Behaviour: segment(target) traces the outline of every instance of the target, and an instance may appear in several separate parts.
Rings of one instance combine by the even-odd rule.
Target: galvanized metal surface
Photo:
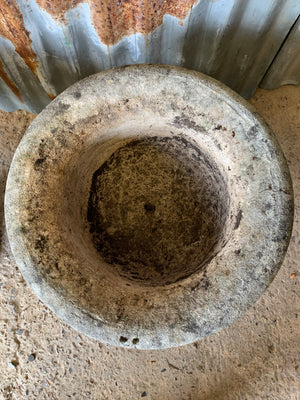
[[[145,63],[161,63],[182,66],[203,72],[220,80],[245,97],[250,97],[260,82],[284,41],[300,12],[299,0],[197,0],[107,0],[103,1],[93,0],[0,0],[0,108],[9,111],[21,108],[35,112],[41,111],[56,95],[75,82],[89,75],[109,68],[128,64]]]
[[[286,41],[272,64],[261,85],[264,88],[269,89],[273,89],[282,85],[289,84],[300,85],[300,18],[299,16],[289,35]]]

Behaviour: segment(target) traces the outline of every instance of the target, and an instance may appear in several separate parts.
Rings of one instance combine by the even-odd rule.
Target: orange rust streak
[[[19,90],[15,84],[7,74],[4,69],[2,62],[0,60],[0,76],[6,84],[11,90],[19,99],[22,103],[23,101],[23,99],[21,97]]]
[[[188,13],[197,0],[102,0],[36,0],[40,7],[57,19],[64,19],[66,11],[75,7],[79,4],[84,2],[89,4],[94,26],[102,42],[107,45],[112,45],[118,42],[121,38],[138,32],[144,35],[148,35],[150,33],[163,23],[163,18],[165,14],[169,14],[181,20],[185,19]]]
[[[185,19],[192,6],[195,4],[196,0],[85,0],[36,0],[37,4],[54,18],[59,19],[64,19],[66,11],[75,7],[80,3],[85,2],[89,4],[94,26],[102,42],[107,45],[112,45],[118,42],[121,38],[138,32],[144,35],[148,35],[163,23],[163,18],[165,14],[169,14],[181,20]],[[23,17],[18,7],[16,0],[8,0],[10,1],[0,2],[0,35],[12,42],[17,52],[39,80],[37,72],[38,61],[36,55],[31,47],[32,43],[29,32],[25,29]],[[12,89],[12,82],[3,71],[4,71],[2,66],[1,73],[6,75],[6,82],[10,81],[9,85]],[[15,85],[14,92],[18,90]]]
[[[38,78],[36,71],[38,63],[37,60],[36,55],[31,47],[32,42],[31,41],[29,33],[25,28],[22,14],[21,13],[15,0],[9,0],[11,1],[0,2],[0,34],[5,38],[11,41],[15,47],[16,51],[24,60],[27,65]]]
[[[80,3],[84,2],[84,0],[36,0],[36,2],[40,7],[50,14],[53,18],[60,19],[64,19],[66,11],[67,11],[75,7]]]
[[[170,0],[166,1],[154,0],[102,0],[98,1],[92,0],[88,0],[91,10],[94,25],[102,42],[108,45],[116,44],[122,37],[133,34],[138,32],[144,35],[148,35],[150,33],[163,23],[163,18],[165,14],[171,15],[181,20],[185,19],[188,13],[197,0]]]
[[[56,97],[56,96],[52,94],[47,92],[47,94],[51,101],[55,99]]]

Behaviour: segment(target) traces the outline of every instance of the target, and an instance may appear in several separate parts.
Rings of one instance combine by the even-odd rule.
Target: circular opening
[[[92,172],[86,217],[91,239],[101,258],[122,277],[130,281],[152,286],[164,285],[177,282],[200,269],[208,260],[212,258],[225,243],[226,224],[229,212],[229,196],[226,183],[216,163],[193,143],[182,137],[148,137],[133,140],[115,150],[101,166]]]
[[[270,283],[281,264],[289,239],[293,214],[292,189],[286,164],[280,149],[264,123],[237,97],[217,83],[196,72],[161,66],[132,66],[101,73],[76,84],[76,92],[83,93],[79,100],[73,97],[74,87],[61,95],[38,116],[28,131],[15,154],[8,178],[5,202],[7,231],[13,252],[25,278],[39,297],[64,320],[83,333],[110,344],[148,349],[183,345],[211,334],[228,325],[250,306]]]

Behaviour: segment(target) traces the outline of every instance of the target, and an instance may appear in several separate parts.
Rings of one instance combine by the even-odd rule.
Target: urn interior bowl
[[[79,331],[108,344],[146,349],[171,347],[186,344],[211,334],[230,324],[251,306],[269,285],[281,265],[290,237],[293,213],[292,187],[286,161],[274,136],[264,121],[248,103],[222,84],[200,73],[169,66],[142,65],[118,68],[99,73],[77,83],[62,93],[39,114],[28,129],[15,154],[8,177],[5,202],[6,224],[13,255],[25,279],[39,298],[63,320]]]

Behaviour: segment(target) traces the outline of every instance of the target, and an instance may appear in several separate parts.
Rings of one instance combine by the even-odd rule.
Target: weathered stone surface
[[[269,398],[280,400],[297,400],[299,396],[299,359],[298,355],[300,322],[299,314],[300,234],[299,208],[300,204],[300,135],[300,87],[286,86],[273,91],[259,89],[251,101],[270,125],[279,140],[288,162],[293,181],[295,201],[295,212],[292,238],[284,261],[274,281],[255,304],[234,323],[217,333],[189,345],[161,350],[143,350],[107,345],[80,334],[61,320],[39,300],[24,280],[13,258],[3,224],[1,230],[0,277],[0,358],[0,397],[16,399],[41,400],[68,398],[98,400],[104,397],[110,400],[138,399],[145,390],[148,399],[159,400],[238,400],[242,399],[253,400]],[[10,113],[0,112],[0,183],[2,182],[0,195],[3,203],[4,186],[10,163],[17,145],[33,116],[24,111]],[[36,352],[36,360],[32,363],[28,361],[28,356]]]
[[[6,218],[8,233],[15,258],[25,278],[37,295],[61,318],[80,331],[104,342],[127,347],[160,348],[186,344],[213,333],[228,325],[256,301],[274,277],[280,266],[288,244],[292,221],[292,189],[286,162],[274,137],[264,122],[246,102],[222,85],[200,74],[181,69],[158,66],[132,66],[104,72],[81,81],[64,92],[43,111],[31,125],[16,152],[9,176],[6,195]]]

